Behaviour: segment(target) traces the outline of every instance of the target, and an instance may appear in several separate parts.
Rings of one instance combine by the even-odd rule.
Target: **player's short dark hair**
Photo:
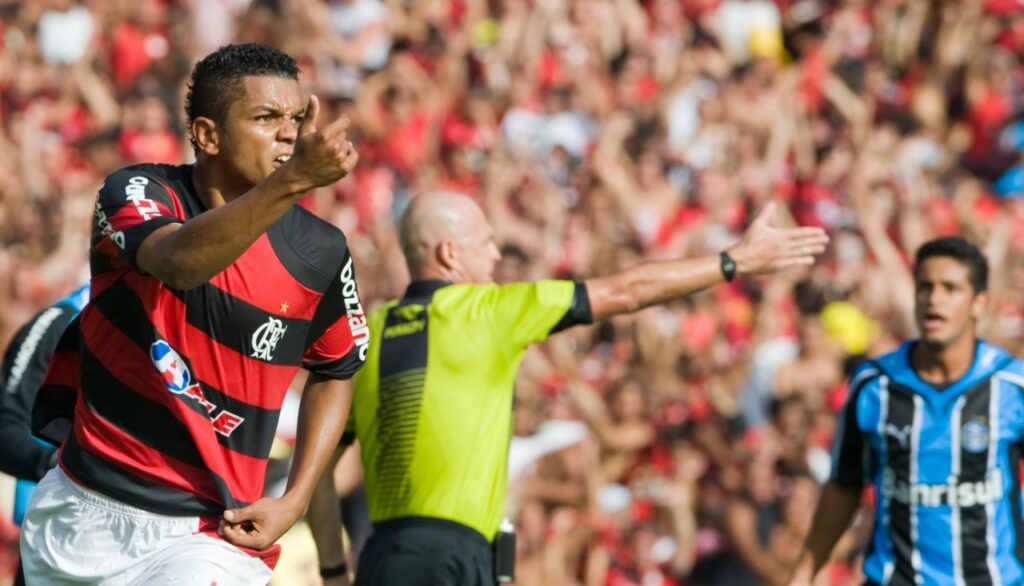
[[[927,259],[935,257],[943,257],[955,259],[969,268],[969,279],[973,289],[977,293],[987,290],[989,268],[987,259],[982,251],[978,247],[961,237],[944,237],[931,240],[921,245],[916,254],[915,268],[919,267]]]
[[[191,135],[191,125],[197,117],[206,117],[218,122],[223,122],[232,101],[238,98],[242,78],[250,76],[274,76],[297,80],[299,71],[296,61],[290,56],[274,48],[254,43],[225,45],[196,63],[191,74],[185,99],[186,123],[190,133],[190,139],[193,149],[197,148],[195,137]]]

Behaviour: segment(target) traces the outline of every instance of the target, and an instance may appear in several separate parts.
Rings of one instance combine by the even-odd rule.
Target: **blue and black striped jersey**
[[[833,456],[832,480],[847,485],[874,484],[878,497],[874,531],[865,562],[865,576],[874,583],[898,585],[933,584],[978,585],[1006,585],[1023,583],[1024,575],[1019,464],[1024,433],[1024,363],[997,347],[979,340],[971,368],[961,379],[941,389],[922,381],[911,366],[910,355],[914,342],[907,342],[896,351],[862,365],[852,376],[849,398],[839,421]]]

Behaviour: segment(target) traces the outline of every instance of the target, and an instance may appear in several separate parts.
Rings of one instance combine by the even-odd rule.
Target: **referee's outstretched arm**
[[[829,238],[823,229],[811,227],[781,228],[772,225],[771,220],[775,210],[775,203],[769,203],[754,220],[739,243],[721,254],[666,261],[644,263],[605,277],[589,279],[585,283],[594,319],[599,319],[661,303],[682,295],[693,293],[740,275],[776,272],[787,268],[814,264],[814,256],[824,251]]]
[[[769,203],[751,224],[739,243],[722,253],[686,259],[641,264],[608,276],[579,282],[553,281],[493,286],[495,265],[501,258],[492,227],[476,202],[468,196],[440,191],[419,194],[410,201],[399,227],[399,240],[412,283],[405,296],[370,316],[370,367],[357,374],[353,414],[357,436],[364,434],[361,452],[367,475],[367,498],[373,522],[411,520],[406,530],[424,517],[447,519],[483,536],[483,540],[460,541],[451,551],[494,539],[498,531],[504,499],[501,470],[507,468],[507,451],[489,434],[510,438],[508,410],[511,406],[514,374],[527,346],[565,328],[656,304],[710,287],[741,274],[767,273],[811,264],[829,240],[820,228],[782,228],[771,224],[775,206]],[[493,427],[459,427],[460,433],[430,438],[432,449],[462,457],[471,452],[444,442],[494,447],[472,452],[472,458],[489,457],[484,475],[468,466],[446,466],[443,477],[423,459],[418,474],[431,474],[430,490],[420,489],[421,500],[406,499],[389,510],[379,503],[386,499],[376,472],[393,446],[380,442],[381,425],[395,425],[394,420],[383,421],[380,406],[399,395],[380,392],[383,372],[392,382],[409,372],[424,379],[429,363],[427,318],[411,318],[404,315],[444,316],[433,323],[447,334],[472,338],[472,343],[456,346],[440,343],[434,350],[438,364],[456,364],[460,397],[474,399],[476,408],[489,410]],[[364,585],[407,584],[395,569],[395,553],[406,549],[367,545],[359,567]],[[449,489],[473,485],[473,490],[458,489],[462,499],[475,498],[472,515],[467,513],[465,504],[433,503],[424,495],[440,486]],[[425,402],[413,421],[430,421],[425,427],[436,430],[450,425],[445,407],[427,407]],[[337,549],[335,528],[327,528],[318,541],[322,559]],[[413,543],[417,534],[392,525],[394,543]],[[417,572],[418,584],[467,583],[447,582],[428,573]],[[318,499],[309,515],[320,516],[319,508],[333,506],[329,499]],[[439,567],[433,556],[414,556],[423,567]],[[423,394],[422,384],[411,378],[411,398]],[[450,551],[445,544],[430,543],[431,551]],[[414,456],[397,465],[406,470],[415,464]],[[410,480],[400,491],[416,490],[416,482]],[[493,564],[485,553],[479,562],[488,568]],[[497,363],[501,374],[482,372]],[[487,482],[473,483],[463,476],[484,478]],[[321,517],[327,522],[337,518],[333,511]],[[484,377],[493,388],[480,389]],[[458,385],[448,380],[449,391]],[[322,483],[330,490],[330,478]]]

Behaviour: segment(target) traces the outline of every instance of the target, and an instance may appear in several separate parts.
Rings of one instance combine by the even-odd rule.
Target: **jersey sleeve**
[[[573,326],[583,324],[590,324],[594,321],[588,293],[585,285],[580,282],[574,282],[574,289],[573,298],[569,308],[558,323],[553,327],[550,333],[556,333]]]
[[[77,315],[62,333],[50,358],[46,373],[35,397],[31,413],[31,430],[36,437],[47,441],[56,446],[61,446],[71,431],[76,401],[81,391],[80,358],[80,343],[81,339],[80,320]]]
[[[40,313],[18,332],[4,355],[0,396],[0,444],[6,447],[0,451],[0,470],[21,479],[37,481],[51,468],[55,461],[55,449],[33,440],[30,427],[32,406],[46,373],[50,359],[63,332],[76,313],[73,307],[53,306]]]
[[[832,455],[832,463],[831,480],[843,485],[852,486],[862,486],[868,482],[870,476],[869,463],[869,446],[864,435],[860,422],[862,418],[860,413],[862,400],[865,390],[876,380],[878,371],[870,364],[855,371],[849,384],[850,392],[838,419]]]
[[[136,259],[139,246],[154,231],[166,225],[185,221],[174,211],[180,209],[170,191],[153,173],[137,168],[121,169],[108,177],[100,189],[94,220],[94,248],[102,247],[109,251],[116,250],[117,256],[135,270],[140,272]]]
[[[507,335],[507,339],[518,346],[541,341],[552,333],[580,323],[593,322],[585,287],[572,281],[547,280],[533,283],[518,283],[496,287],[488,301],[498,329]]]
[[[313,318],[302,367],[319,374],[338,379],[349,379],[360,369],[365,361],[369,346],[369,330],[358,292],[352,259],[346,249],[341,269],[323,296]]]

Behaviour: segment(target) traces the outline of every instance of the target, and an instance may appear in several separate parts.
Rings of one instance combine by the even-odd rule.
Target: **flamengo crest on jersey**
[[[252,336],[251,342],[253,347],[253,351],[251,356],[265,361],[269,361],[273,360],[273,353],[278,343],[284,335],[287,329],[281,320],[273,317],[269,317],[267,322],[258,327]]]

